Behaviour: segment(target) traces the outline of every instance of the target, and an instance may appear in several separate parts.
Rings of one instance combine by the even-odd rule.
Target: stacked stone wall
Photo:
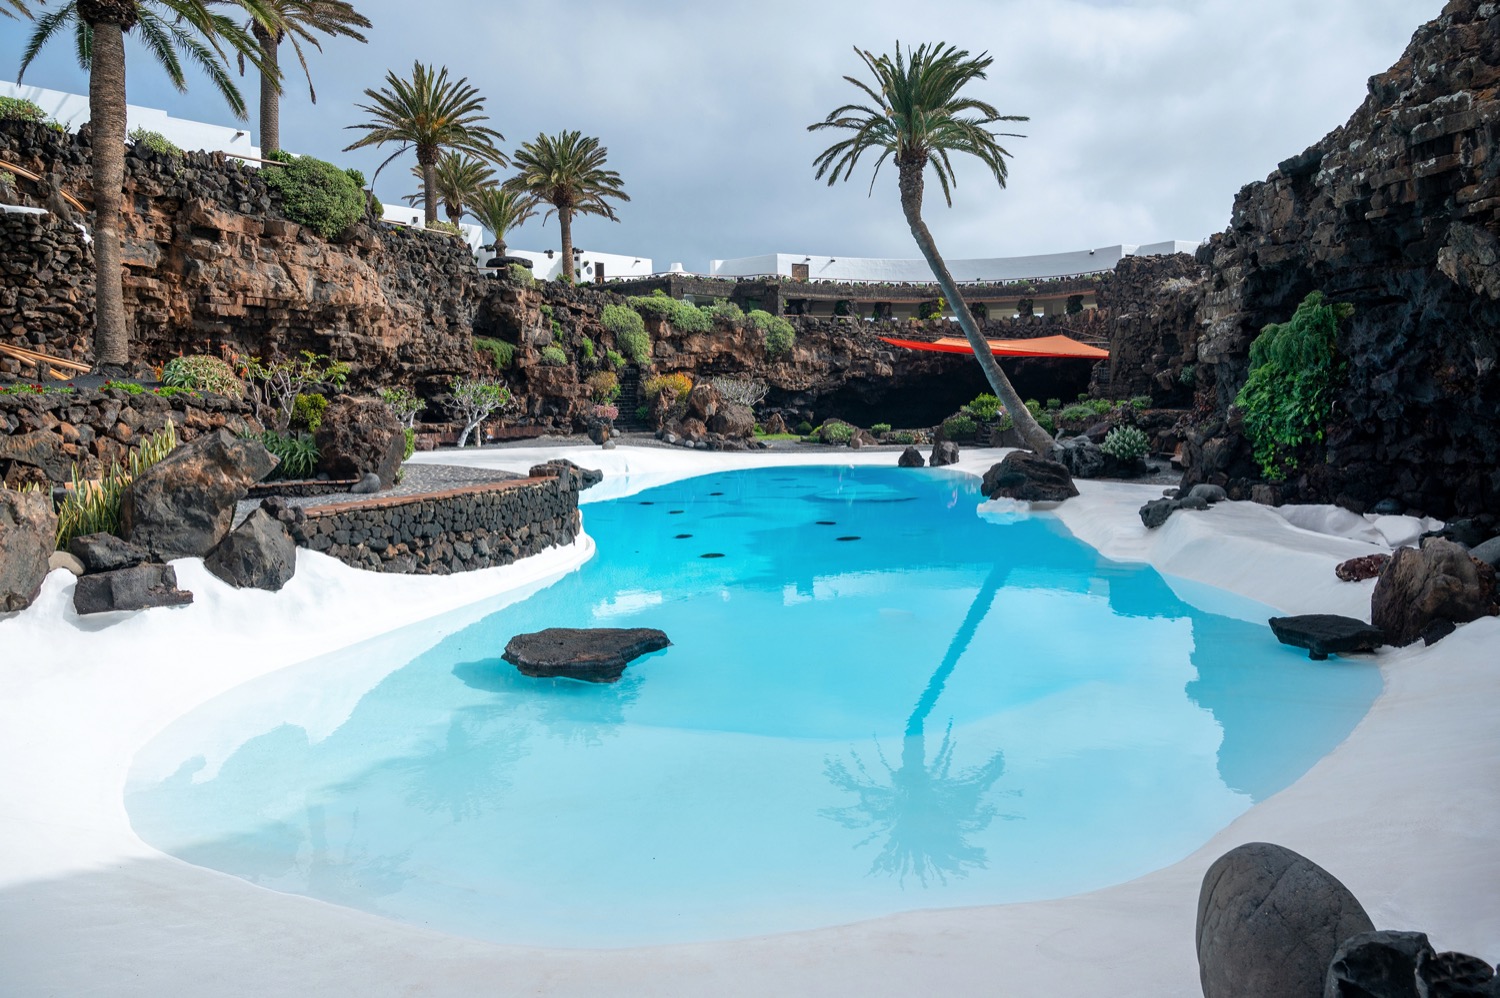
[[[0,211],[0,343],[44,352],[65,359],[85,361],[90,354],[94,288],[92,248],[76,226],[47,214]],[[0,375],[22,376],[45,375],[23,360],[0,354]]]

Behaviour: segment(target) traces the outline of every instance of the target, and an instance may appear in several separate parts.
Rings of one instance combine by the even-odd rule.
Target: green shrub
[[[349,167],[344,170],[347,176],[360,188],[365,188],[367,183],[365,175],[357,168]]]
[[[319,427],[329,404],[328,398],[320,393],[305,393],[296,395],[293,407],[291,425],[304,429],[309,432],[315,432]]]
[[[651,343],[641,315],[631,308],[611,303],[602,310],[600,318],[601,324],[614,335],[621,352],[640,366],[649,363],[651,355]]]
[[[810,422],[804,420],[798,424],[794,429],[797,434],[804,437],[809,435],[813,432],[813,428]]]
[[[567,355],[561,347],[554,345],[550,345],[543,348],[540,353],[541,363],[546,366],[563,366],[569,363]]]
[[[1196,365],[1192,364],[1186,364],[1179,372],[1178,380],[1181,385],[1188,388],[1193,388],[1196,383]]]
[[[473,343],[475,350],[488,355],[497,369],[503,370],[509,368],[513,361],[516,348],[513,344],[492,338],[480,337],[473,337]]]
[[[403,387],[383,387],[376,392],[381,401],[387,405],[398,420],[403,426],[410,427],[413,423],[417,414],[425,407],[425,402],[413,392]]]
[[[365,196],[361,186],[347,172],[331,163],[309,156],[301,156],[282,166],[264,168],[262,174],[268,187],[280,194],[283,210],[288,218],[310,229],[325,239],[330,239],[362,218],[366,207]]]
[[[429,231],[433,231],[451,235],[462,236],[462,231],[458,225],[441,219],[436,219],[426,223],[425,228]]]
[[[853,437],[855,433],[855,427],[847,423],[841,422],[827,422],[820,427],[817,432],[818,437],[826,444],[847,444]]]
[[[1100,415],[1105,415],[1112,411],[1114,407],[1114,403],[1108,399],[1092,399],[1087,404],[1094,413]]]
[[[774,316],[763,310],[752,310],[746,317],[749,324],[763,334],[765,349],[768,357],[776,357],[790,352],[795,344],[795,327],[783,317]]]
[[[177,388],[211,392],[236,398],[244,397],[244,385],[227,362],[219,358],[206,355],[189,355],[172,358],[163,366],[160,379],[164,385]]]
[[[125,468],[113,461],[98,482],[82,480],[77,463],[73,465],[71,473],[71,488],[57,508],[58,520],[55,546],[65,550],[72,537],[95,533],[114,533],[119,529],[120,505],[124,490],[134,479],[159,462],[174,450],[178,444],[174,422],[168,422],[162,429],[153,434],[128,454]]]
[[[1099,448],[1122,462],[1134,462],[1145,456],[1149,449],[1149,442],[1144,432],[1133,426],[1122,426],[1111,430]]]
[[[670,396],[670,401],[673,405],[686,398],[692,388],[692,381],[688,375],[681,373],[672,373],[650,377],[642,386],[643,397],[652,400],[665,393]]]
[[[45,121],[47,116],[44,110],[35,103],[25,99],[0,96],[0,121],[20,121],[41,123]]]
[[[892,428],[890,423],[875,423],[870,428],[870,432],[878,437],[890,433]]]
[[[1047,411],[1052,412],[1059,411],[1062,407],[1062,403],[1060,399],[1055,398],[1051,398],[1047,400],[1045,407]]]
[[[262,158],[271,161],[284,164],[289,164],[295,161],[297,157],[290,153],[284,150],[278,149],[264,152]]]
[[[1137,396],[1130,399],[1130,405],[1137,410],[1144,410],[1149,408],[1151,404],[1151,400],[1150,396]]]
[[[620,353],[613,350],[606,350],[604,357],[606,365],[613,370],[618,370],[626,365],[626,358]]]
[[[664,319],[677,331],[685,333],[706,332],[711,326],[712,320],[710,314],[689,302],[669,297],[658,290],[655,294],[643,296],[634,296],[627,299],[632,309],[643,315],[649,314]]]
[[[1266,478],[1279,481],[1298,466],[1298,450],[1309,443],[1323,439],[1325,425],[1332,414],[1334,395],[1344,380],[1347,364],[1337,351],[1337,329],[1339,321],[1354,313],[1349,303],[1326,303],[1322,292],[1313,291],[1299,305],[1287,323],[1267,325],[1250,346],[1250,375],[1235,401],[1244,416],[1244,426],[1258,464]]]
[[[580,347],[580,351],[586,362],[591,362],[595,359],[596,353],[596,346],[592,340],[585,338]]]
[[[1051,414],[1045,411],[1037,400],[1032,399],[1024,402],[1025,406],[1041,428],[1052,434],[1055,430],[1055,423]],[[1011,428],[1002,425],[1002,429]]]
[[[950,439],[968,439],[973,437],[977,430],[977,425],[973,419],[966,415],[959,414],[947,418],[942,425],[943,435]]]
[[[1076,402],[1082,404],[1088,404],[1091,400],[1091,395],[1087,392],[1080,392],[1076,398]]]
[[[744,321],[744,313],[738,304],[722,299],[717,299],[707,310],[712,320],[719,321],[727,325],[738,325]]]
[[[906,445],[911,445],[916,444],[919,440],[918,436],[915,432],[908,430],[898,430],[889,432],[885,439],[886,442],[895,444]]]
[[[590,375],[586,382],[592,400],[598,404],[608,404],[617,400],[621,392],[617,376],[611,371],[601,371]]]
[[[166,155],[175,158],[183,157],[183,150],[165,137],[161,133],[138,127],[129,133],[129,138],[135,143],[155,153]]]
[[[977,419],[986,420],[996,418],[1001,412],[1003,408],[1001,403],[996,395],[985,393],[978,396],[972,401],[963,407],[966,412]]]
[[[651,409],[649,405],[642,404],[636,408],[635,413],[637,419],[643,422],[647,421],[650,417]]]
[[[282,480],[297,480],[310,478],[314,473],[318,460],[318,450],[311,434],[296,432],[279,432],[275,430],[266,430],[261,436],[261,442],[269,451],[280,459],[280,463],[267,475],[267,479]]]
[[[1080,404],[1073,404],[1061,409],[1056,418],[1059,423],[1073,423],[1086,421],[1095,415],[1094,409],[1088,405]]]
[[[506,268],[510,279],[529,288],[535,284],[535,279],[531,269],[517,263],[509,263]]]
[[[415,451],[416,437],[414,428],[410,426],[403,427],[404,437],[404,445],[402,461],[409,460]]]

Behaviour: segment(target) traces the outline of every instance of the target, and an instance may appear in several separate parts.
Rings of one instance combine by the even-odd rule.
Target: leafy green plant
[[[706,309],[712,320],[733,326],[743,322],[745,314],[738,304],[722,299],[717,299]]]
[[[1279,481],[1299,465],[1298,451],[1308,444],[1323,439],[1325,425],[1332,414],[1334,396],[1346,376],[1347,363],[1337,352],[1338,323],[1354,313],[1349,303],[1328,303],[1321,292],[1313,291],[1299,305],[1287,323],[1267,325],[1250,346],[1250,375],[1236,398],[1256,460],[1266,478]]]
[[[163,384],[172,387],[211,392],[235,398],[243,397],[245,386],[228,363],[217,357],[206,355],[189,355],[172,358],[163,366],[160,378]]]
[[[71,487],[58,507],[57,549],[65,549],[73,537],[96,533],[115,533],[119,527],[121,501],[126,486],[173,451],[178,443],[175,424],[169,421],[163,428],[150,436],[128,454],[124,469],[117,461],[112,463],[98,482],[82,480],[78,465],[74,463],[71,473]]]
[[[613,333],[621,352],[639,366],[649,363],[651,355],[651,341],[645,330],[643,318],[640,313],[629,307],[610,303],[601,311],[600,320],[605,329]]]
[[[907,430],[897,430],[888,432],[884,439],[888,443],[903,445],[912,445],[919,442],[918,434],[913,431]]]
[[[509,389],[500,382],[486,379],[452,378],[450,382],[449,404],[465,422],[465,426],[458,439],[456,446],[462,448],[475,428],[496,411],[508,407],[512,401],[512,395]]]
[[[535,278],[531,269],[517,263],[510,263],[505,267],[510,279],[526,287],[532,287],[535,283]]]
[[[836,445],[848,443],[853,437],[855,433],[855,427],[847,423],[838,421],[831,421],[823,424],[817,431],[817,435],[823,443]]]
[[[811,434],[814,429],[810,422],[805,420],[798,423],[794,430],[799,435],[805,437]]]
[[[1045,407],[1047,411],[1055,412],[1062,408],[1062,403],[1060,399],[1055,398],[1051,398],[1047,400]]]
[[[1149,442],[1144,432],[1133,426],[1122,426],[1111,430],[1099,448],[1104,452],[1122,462],[1134,462],[1144,457],[1149,449]]]
[[[426,223],[425,228],[430,231],[434,231],[446,234],[458,236],[462,236],[462,231],[457,224],[439,219],[435,219]]]
[[[543,348],[540,352],[541,363],[546,366],[566,366],[569,362],[568,357],[562,348],[555,345],[550,345]]]
[[[290,424],[296,396],[320,387],[339,388],[346,382],[350,367],[347,363],[335,361],[327,355],[305,350],[296,355],[268,365],[258,358],[252,357],[245,361],[246,372],[255,384],[258,400],[277,414],[276,430],[285,431]]]
[[[585,338],[580,345],[580,351],[583,357],[586,362],[591,362],[595,359],[596,353],[596,345],[591,339]]]
[[[410,425],[403,427],[404,439],[404,446],[402,460],[404,462],[410,459],[415,450],[416,442],[416,436],[414,428]]]
[[[1150,396],[1137,396],[1130,399],[1130,405],[1138,411],[1148,409],[1151,404],[1151,400]]]
[[[776,357],[790,353],[795,343],[795,327],[783,317],[774,316],[768,312],[756,309],[747,314],[746,319],[751,326],[762,333],[767,357]]]
[[[1056,421],[1063,424],[1084,422],[1095,415],[1094,409],[1087,405],[1076,403],[1065,407],[1057,414]]]
[[[127,381],[123,382],[110,380],[103,383],[101,389],[120,391],[132,396],[144,394],[147,390],[139,383]],[[0,394],[6,393],[6,389],[0,389]],[[18,389],[23,386],[13,386]]]
[[[20,121],[41,123],[47,120],[46,112],[38,105],[31,101],[25,99],[0,96],[0,121]]]
[[[329,404],[327,397],[320,393],[303,393],[296,396],[294,400],[291,425],[309,432],[315,432],[319,427]]]
[[[377,395],[389,408],[403,426],[411,428],[417,415],[424,407],[425,403],[413,391],[400,387],[386,387],[378,390]]]
[[[129,138],[135,143],[155,153],[166,155],[175,158],[182,158],[183,150],[158,132],[138,127],[129,133]]]
[[[319,454],[313,435],[303,432],[279,432],[275,430],[265,430],[259,438],[266,449],[279,458],[279,463],[266,478],[278,480],[299,480],[311,478],[317,466]]]
[[[601,371],[590,375],[586,382],[592,400],[598,404],[608,404],[617,400],[621,391],[617,376],[611,371]]]
[[[871,433],[879,437],[891,432],[891,424],[885,423],[875,423],[870,428]]]
[[[475,350],[489,356],[497,369],[504,370],[510,367],[513,361],[516,348],[513,344],[500,340],[484,337],[473,337],[473,345]]]
[[[1003,406],[997,396],[989,393],[982,393],[962,408],[975,419],[986,420],[993,419],[1000,415],[1003,410]]]
[[[627,299],[632,309],[643,315],[651,315],[665,320],[676,330],[683,333],[705,332],[711,327],[712,319],[708,312],[689,302],[673,298],[657,290],[652,295],[634,296]]]
[[[1039,425],[1050,434],[1055,431],[1055,423],[1051,414],[1045,411],[1037,400],[1033,399],[1024,401],[1025,407]],[[1002,426],[1002,430],[1010,428]]]
[[[1178,380],[1179,384],[1187,388],[1193,388],[1196,383],[1196,364],[1188,364],[1183,366],[1179,373]]]
[[[268,167],[261,172],[267,186],[280,195],[283,210],[288,218],[310,229],[324,239],[330,239],[364,217],[366,202],[362,187],[344,170],[331,163],[309,156],[295,158],[284,166]]]
[[[943,423],[942,428],[944,436],[950,439],[968,439],[973,437],[977,431],[977,425],[973,419],[966,415],[959,414],[948,417]]]
[[[1087,404],[1094,413],[1098,415],[1105,415],[1112,411],[1114,407],[1114,403],[1108,399],[1092,399]]]
[[[692,388],[692,381],[688,375],[681,373],[670,373],[649,378],[641,387],[642,396],[647,399],[655,399],[664,394],[668,395],[670,404],[674,405],[686,398]]]
[[[606,350],[604,356],[605,362],[609,368],[616,371],[624,367],[626,363],[626,359],[622,354],[612,350]]]

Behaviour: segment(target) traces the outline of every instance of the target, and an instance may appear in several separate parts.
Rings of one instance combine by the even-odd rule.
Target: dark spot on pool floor
[[[679,509],[675,510],[670,510],[668,515],[677,515],[682,514],[686,511]]]
[[[708,495],[717,497],[718,496],[722,496],[725,494],[722,492],[712,492]]]
[[[850,535],[846,536],[841,536],[835,539],[840,542],[855,541],[862,539],[857,535]]]
[[[637,504],[648,506],[656,504],[652,501],[641,501]]]
[[[726,556],[723,553],[711,552],[700,555],[701,558],[710,559],[721,558]]]
[[[674,539],[688,539],[693,537],[693,535],[689,533],[682,533],[674,536]]]
[[[836,525],[836,521],[821,520],[819,521],[815,521],[816,525]]]

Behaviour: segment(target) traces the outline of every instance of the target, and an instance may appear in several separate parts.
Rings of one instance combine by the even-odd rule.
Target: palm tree
[[[601,215],[613,221],[619,221],[606,197],[628,202],[618,173],[603,168],[607,158],[607,148],[600,146],[597,137],[583,137],[579,131],[565,131],[555,137],[539,134],[536,140],[524,144],[514,157],[519,173],[501,186],[517,194],[528,194],[553,206],[544,217],[557,214],[561,231],[562,276],[565,282],[572,283],[574,279],[571,224],[575,214]]]
[[[0,14],[13,19],[17,19],[17,14],[28,19],[32,17],[31,12],[22,0],[0,0]],[[13,9],[16,13],[11,13]]]
[[[185,91],[183,57],[206,73],[238,118],[245,118],[245,104],[227,68],[223,44],[248,56],[254,65],[266,72],[252,36],[227,16],[210,10],[211,0],[72,0],[40,17],[24,51],[18,82],[43,45],[71,25],[80,65],[89,73],[89,87],[96,282],[95,370],[123,374],[129,362],[129,338],[124,311],[120,232],[126,129],[125,34],[133,30],[180,91]],[[236,0],[257,21],[268,17],[261,0]]]
[[[519,194],[501,187],[481,190],[470,205],[470,209],[480,222],[494,233],[496,255],[502,257],[508,254],[504,234],[536,215],[537,200],[529,194]]]
[[[946,44],[922,45],[903,54],[899,41],[894,58],[854,48],[874,76],[873,86],[848,75],[844,78],[870,98],[871,104],[847,104],[832,111],[824,121],[808,126],[810,132],[832,127],[855,133],[825,150],[814,160],[818,180],[827,175],[829,185],[850,177],[862,153],[878,150],[871,190],[880,167],[889,157],[895,157],[902,208],[911,232],[961,326],[995,394],[1001,399],[1028,447],[1039,454],[1048,454],[1056,442],[1033,418],[999,366],[936,247],[921,214],[926,166],[933,166],[947,202],[951,208],[951,186],[956,183],[949,153],[966,153],[981,159],[1001,188],[1006,185],[1008,153],[996,139],[1017,134],[992,132],[987,126],[1000,121],[1027,121],[1027,116],[1000,115],[992,105],[958,94],[969,81],[982,78],[993,61],[986,53],[972,59],[968,52]]]
[[[467,209],[472,211],[477,196],[483,191],[494,189],[496,181],[494,170],[485,162],[463,153],[449,152],[441,156],[434,169],[435,197],[442,205],[450,223],[457,225]],[[426,189],[417,194],[404,196],[410,204],[425,206],[427,199]],[[424,170],[417,165],[411,172],[425,183]]]
[[[422,172],[424,194],[436,190],[436,165],[443,149],[469,153],[504,168],[508,163],[493,141],[505,139],[500,133],[480,123],[488,119],[482,112],[485,100],[465,77],[450,83],[446,66],[435,72],[416,61],[411,80],[400,79],[393,71],[387,71],[387,88],[364,90],[373,103],[358,108],[373,117],[371,121],[346,127],[368,133],[348,147],[344,151],[393,142],[404,144],[387,161],[414,145]],[[437,196],[425,199],[425,221],[429,224],[437,220]]]
[[[308,82],[310,99],[315,105],[316,96],[301,43],[305,41],[321,52],[321,45],[314,33],[350,37],[362,43],[367,41],[358,29],[371,27],[369,20],[343,0],[265,0],[266,10],[272,16],[270,21],[253,19],[248,26],[258,44],[262,61],[268,70],[262,72],[260,83],[260,133],[262,150],[266,153],[280,149],[279,107],[282,90],[279,66],[279,44],[289,40]],[[244,61],[241,57],[239,70],[244,71]]]

